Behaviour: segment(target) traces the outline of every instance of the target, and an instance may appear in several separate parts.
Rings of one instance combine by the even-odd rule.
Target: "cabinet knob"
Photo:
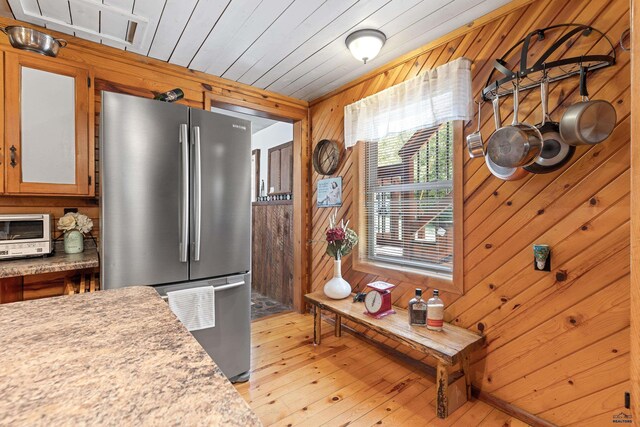
[[[17,150],[15,146],[13,144],[10,148],[10,153],[11,151],[10,158],[10,163],[11,167],[15,168],[17,164],[16,159],[16,152]]]

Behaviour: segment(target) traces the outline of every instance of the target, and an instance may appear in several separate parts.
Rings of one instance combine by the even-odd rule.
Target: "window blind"
[[[393,264],[426,270],[440,274],[451,275],[453,270],[453,131],[452,121],[439,126],[416,128],[392,134],[364,144],[365,156],[365,202],[367,258],[372,261]]]

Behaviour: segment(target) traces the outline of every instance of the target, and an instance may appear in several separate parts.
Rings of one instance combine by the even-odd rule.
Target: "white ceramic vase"
[[[337,259],[338,260],[334,260],[334,277],[326,283],[323,290],[326,296],[333,299],[343,299],[348,297],[351,293],[351,287],[349,283],[341,277],[341,260]]]
[[[71,230],[64,233],[64,247],[65,253],[70,254],[75,254],[83,252],[83,240],[84,236],[80,231],[76,230]]]

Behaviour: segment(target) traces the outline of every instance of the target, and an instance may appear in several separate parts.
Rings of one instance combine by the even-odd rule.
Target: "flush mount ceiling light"
[[[378,30],[372,29],[364,29],[353,32],[347,37],[345,42],[347,47],[355,58],[362,61],[366,64],[368,60],[373,59],[379,52],[386,41],[386,37],[385,34]]]

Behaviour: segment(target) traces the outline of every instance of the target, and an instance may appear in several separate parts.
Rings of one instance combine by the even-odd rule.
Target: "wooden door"
[[[76,195],[90,196],[94,194],[92,156],[94,143],[90,137],[92,133],[90,74],[88,68],[54,59],[40,57],[33,54],[12,53],[6,52],[5,57],[5,84],[6,100],[5,119],[6,133],[4,154],[6,175],[6,193],[11,194]]]

